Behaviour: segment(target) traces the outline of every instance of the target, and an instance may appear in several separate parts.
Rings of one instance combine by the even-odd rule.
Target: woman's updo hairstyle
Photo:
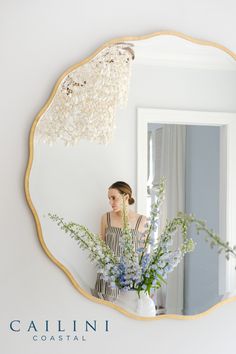
[[[116,189],[123,195],[127,195],[127,193],[129,197],[128,202],[130,205],[134,204],[135,201],[133,197],[132,196],[132,190],[130,186],[125,182],[121,181],[118,181],[114,183],[108,188],[111,189]]]

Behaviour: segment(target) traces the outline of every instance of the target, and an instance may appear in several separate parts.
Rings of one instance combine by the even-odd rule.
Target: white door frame
[[[147,139],[148,123],[173,124],[195,125],[220,126],[220,157],[221,161],[220,178],[220,212],[219,229],[221,237],[228,241],[232,245],[236,245],[236,219],[235,215],[236,207],[236,113],[215,112],[193,111],[172,110],[151,108],[137,108],[137,211],[142,214],[146,214],[146,192],[147,170]],[[235,264],[233,260],[226,262],[224,255],[221,255],[219,261],[219,294],[232,293],[236,288],[236,272],[234,268]]]

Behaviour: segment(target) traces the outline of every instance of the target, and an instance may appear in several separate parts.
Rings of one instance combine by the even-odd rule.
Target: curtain
[[[163,125],[154,131],[152,133],[153,177],[152,186],[156,186],[160,181],[161,176],[165,178],[166,188],[165,199],[162,206],[159,228],[159,233],[163,230],[166,220],[175,217],[179,211],[185,211],[185,152],[186,126],[168,124],[170,125]],[[169,274],[167,285],[158,290],[155,295],[157,304],[158,312],[163,314],[168,308],[168,313],[183,313],[183,296],[184,274],[184,265],[182,261],[175,270]],[[179,235],[177,233],[172,247],[177,248],[181,241]],[[151,170],[149,166],[149,171]]]

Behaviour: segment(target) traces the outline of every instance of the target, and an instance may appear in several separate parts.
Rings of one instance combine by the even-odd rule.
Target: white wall
[[[205,317],[192,321],[171,320],[147,322],[134,321],[107,307],[93,303],[81,296],[72,286],[66,277],[47,257],[39,245],[32,216],[25,202],[23,186],[23,180],[28,154],[28,132],[35,115],[46,101],[57,78],[67,67],[83,59],[105,41],[115,37],[146,34],[155,31],[169,29],[180,31],[193,36],[218,42],[236,51],[235,22],[235,2],[228,0],[223,3],[219,0],[197,1],[168,1],[150,0],[139,4],[135,1],[114,1],[102,0],[98,2],[69,0],[16,1],[13,0],[0,4],[1,48],[1,121],[1,212],[1,258],[0,344],[1,352],[5,354],[22,353],[61,353],[94,352],[99,344],[102,352],[110,351],[114,353],[127,352],[127,345],[138,353],[145,351],[165,353],[197,353],[201,352],[210,353],[234,352],[234,336],[236,303],[228,304]],[[24,330],[19,335],[10,333],[8,326],[9,320],[19,317],[23,322],[32,319],[38,321],[45,319],[61,319],[67,321],[76,318],[80,320],[89,319],[109,319],[111,323],[111,332],[88,336],[87,342],[83,343],[64,342],[48,343],[35,343]]]

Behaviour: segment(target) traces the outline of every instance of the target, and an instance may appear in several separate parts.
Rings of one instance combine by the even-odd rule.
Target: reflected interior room
[[[147,194],[147,215],[149,215],[153,198],[152,190],[159,182],[161,176],[165,176],[166,182],[166,197],[160,219],[159,229],[165,224],[165,220],[175,216],[181,210],[188,214],[192,213],[207,221],[215,231],[219,234],[219,220],[220,210],[219,206],[220,186],[220,128],[215,126],[169,125],[150,123],[148,127],[148,171]],[[217,250],[212,250],[204,240],[204,236],[195,234],[193,229],[189,231],[197,245],[195,251],[187,255],[183,261],[174,272],[170,274],[167,285],[156,291],[156,305],[159,313],[167,313],[172,306],[171,313],[179,313],[190,315],[202,312],[210,306],[211,302],[207,304],[207,299],[216,303],[220,301],[223,295],[219,293],[219,256]]]

